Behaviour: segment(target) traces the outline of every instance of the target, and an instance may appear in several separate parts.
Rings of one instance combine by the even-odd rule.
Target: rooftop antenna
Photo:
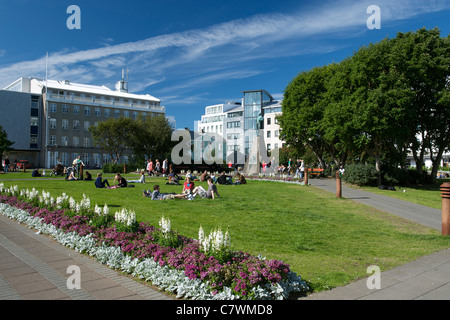
[[[127,83],[125,80],[125,69],[122,69],[122,80],[117,82],[116,85],[116,90],[120,92],[128,92],[128,88]],[[127,77],[128,79],[128,74]]]

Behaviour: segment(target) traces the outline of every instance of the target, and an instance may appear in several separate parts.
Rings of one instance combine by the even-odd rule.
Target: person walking
[[[153,175],[154,174],[153,170],[154,172],[154,167],[152,159],[150,159],[148,160],[147,169],[149,177]]]
[[[299,160],[301,161],[300,168],[300,179],[302,179],[303,180],[305,168],[305,164],[303,159]]]
[[[168,173],[168,159],[165,159],[163,162],[162,167],[163,177],[167,177],[166,176]]]
[[[160,163],[158,159],[156,159],[155,166],[155,174],[158,175],[158,174],[161,170]]]
[[[4,162],[5,166],[4,164],[4,172],[5,174],[8,173],[9,168],[10,164],[10,161],[8,157],[7,157]]]

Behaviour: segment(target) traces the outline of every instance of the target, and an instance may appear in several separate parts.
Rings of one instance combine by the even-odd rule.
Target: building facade
[[[243,91],[244,97],[240,103],[230,102],[223,104],[208,106],[205,109],[205,113],[200,120],[195,123],[194,130],[199,132],[220,134],[223,138],[225,142],[224,151],[224,158],[227,163],[231,162],[232,164],[242,166],[248,158],[253,142],[259,137],[260,131],[263,136],[265,146],[267,151],[282,147],[285,143],[279,139],[280,128],[276,120],[276,116],[281,114],[281,101],[275,100],[266,90],[253,90],[251,91]]]
[[[80,156],[87,167],[99,166],[109,161],[109,154],[104,152],[94,144],[89,128],[96,125],[100,122],[112,118],[126,117],[134,119],[141,117],[151,117],[157,115],[165,115],[165,107],[161,105],[160,100],[150,95],[140,95],[128,93],[127,84],[123,79],[117,83],[115,91],[103,86],[97,86],[75,83],[68,81],[45,80],[34,78],[20,78],[3,90],[3,95],[7,96],[6,91],[16,91],[27,92],[31,99],[31,112],[29,136],[30,148],[37,153],[32,160],[35,166],[51,168],[60,163],[66,166],[71,164],[74,159]],[[24,105],[17,105],[14,109],[26,109]],[[126,163],[129,156],[124,156],[121,162]],[[175,119],[171,118],[169,122],[174,125]],[[28,139],[28,135],[23,132],[22,136]],[[34,108],[39,110],[33,113]]]
[[[13,143],[12,147],[14,151],[7,155],[12,163],[14,159],[21,160],[26,160],[37,164],[39,161],[39,155],[41,148],[41,134],[42,128],[41,124],[42,116],[42,96],[34,94],[2,90],[0,90],[0,125],[7,134],[8,139]]]

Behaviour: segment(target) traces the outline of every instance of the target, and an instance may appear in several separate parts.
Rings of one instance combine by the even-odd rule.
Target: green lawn
[[[14,185],[25,188],[35,188],[48,191],[56,197],[64,192],[80,201],[84,192],[91,200],[91,206],[107,204],[113,212],[122,207],[134,210],[139,221],[147,221],[157,226],[162,214],[171,220],[173,229],[188,237],[196,238],[201,224],[207,233],[217,227],[228,228],[233,248],[255,254],[261,254],[270,259],[279,259],[284,261],[317,291],[344,285],[359,278],[367,276],[367,266],[376,265],[383,271],[439,250],[450,247],[450,238],[441,236],[439,232],[353,202],[347,199],[337,199],[335,195],[310,186],[304,186],[273,182],[249,181],[247,185],[237,185],[217,186],[222,198],[214,200],[209,199],[154,201],[142,196],[142,189],[152,189],[154,184],[160,184],[162,192],[181,192],[182,186],[168,186],[163,178],[148,178],[145,185],[135,184],[136,188],[110,189],[96,189],[93,182],[56,180],[45,178],[31,178],[31,174],[13,173],[0,176],[5,186]],[[114,175],[103,175],[111,181]],[[13,178],[26,178],[31,180],[13,180]],[[196,185],[200,184],[206,188],[206,184],[195,181]],[[130,173],[127,178],[138,178]]]

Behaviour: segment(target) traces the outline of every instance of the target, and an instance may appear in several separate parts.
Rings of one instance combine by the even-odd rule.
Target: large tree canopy
[[[449,80],[450,52],[449,37],[441,37],[438,29],[421,29],[416,32],[399,33],[396,38],[384,40],[361,48],[350,57],[340,63],[316,68],[301,73],[287,86],[282,106],[284,112],[279,118],[282,138],[290,145],[300,150],[304,146],[308,147],[317,155],[319,163],[323,164],[325,154],[335,161],[336,165],[344,164],[346,160],[361,161],[371,158],[375,165],[381,179],[381,164],[404,165],[407,153],[412,152],[420,171],[426,154],[430,155],[433,162],[432,176],[435,177],[444,151],[449,149],[450,141],[450,108]]]
[[[169,154],[173,144],[171,140],[171,134],[172,130],[168,121],[162,114],[161,116],[147,117],[144,121],[143,117],[136,120],[123,117],[116,119],[109,119],[99,123],[97,127],[91,127],[90,130],[94,140],[97,145],[110,154],[111,161],[115,164],[120,160],[120,158],[126,151],[133,154],[136,158],[141,159],[155,157],[163,158]]]

